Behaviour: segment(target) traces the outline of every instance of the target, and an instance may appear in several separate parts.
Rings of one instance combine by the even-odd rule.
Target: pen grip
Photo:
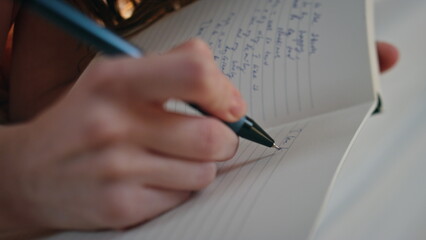
[[[246,117],[242,117],[241,119],[235,122],[230,122],[222,121],[223,123],[229,127],[238,135],[241,129],[247,121]],[[206,116],[212,116],[212,115],[205,111],[197,105],[195,104],[188,103],[191,107],[195,109],[201,113]]]
[[[231,122],[221,121],[226,125],[233,130],[236,134],[238,136],[260,144],[270,147],[274,146],[274,140],[256,123],[250,118],[245,116],[239,120],[235,122]],[[206,116],[212,116],[207,112],[206,112],[195,104],[188,104],[201,113]]]

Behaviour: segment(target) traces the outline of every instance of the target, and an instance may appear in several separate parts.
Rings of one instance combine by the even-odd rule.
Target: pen
[[[58,25],[75,37],[87,44],[92,46],[104,54],[112,56],[117,55],[125,55],[136,58],[143,57],[142,51],[117,35],[105,28],[99,25],[73,7],[61,0],[20,0],[30,7],[55,24]],[[274,140],[256,123],[249,117],[245,116],[235,122],[223,122],[228,126],[239,136],[268,147],[273,147],[279,150],[282,149],[276,145]],[[194,104],[189,104],[193,107],[205,115],[210,115]]]

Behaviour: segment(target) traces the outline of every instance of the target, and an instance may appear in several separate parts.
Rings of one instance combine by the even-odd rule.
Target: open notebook
[[[237,154],[232,160],[219,164],[219,176],[208,188],[198,193],[186,203],[141,226],[122,232],[109,231],[92,233],[70,232],[51,237],[51,239],[127,239],[171,240],[192,239],[314,239],[334,179],[349,147],[363,122],[377,106],[377,66],[373,32],[371,0],[200,0],[166,17],[148,29],[134,37],[132,41],[147,51],[163,51],[194,36],[204,39],[214,51],[217,64],[239,89],[249,104],[248,114],[267,130],[284,150],[278,151],[242,140]],[[184,105],[172,103],[168,106],[182,112],[186,109]]]

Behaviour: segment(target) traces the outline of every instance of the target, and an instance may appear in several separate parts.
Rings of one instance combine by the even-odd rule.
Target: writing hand
[[[0,166],[3,173],[0,177],[0,191],[4,192],[0,209],[0,225],[16,229],[28,227],[43,229],[97,229],[110,228],[121,229],[147,220],[179,204],[187,198],[192,191],[202,189],[214,179],[216,171],[215,162],[231,158],[236,151],[238,140],[236,135],[218,119],[183,115],[164,111],[164,102],[172,98],[194,103],[222,120],[233,122],[245,114],[245,105],[239,93],[217,67],[208,46],[200,40],[191,40],[161,56],[150,56],[140,59],[123,58],[98,60],[89,66],[69,93],[59,102],[31,123],[10,128],[5,134],[7,141],[1,143],[2,159]]]

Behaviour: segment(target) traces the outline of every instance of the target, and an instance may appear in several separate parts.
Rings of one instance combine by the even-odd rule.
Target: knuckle
[[[214,119],[207,118],[202,120],[198,126],[198,130],[199,138],[197,142],[198,149],[203,156],[208,160],[220,160],[221,150],[223,146],[223,143],[221,135],[221,129],[222,127],[220,122]]]
[[[184,70],[187,74],[186,83],[186,87],[191,90],[195,93],[199,93],[199,96],[205,96],[206,94],[210,94],[212,90],[215,85],[215,80],[218,76],[218,70],[215,64],[209,59],[205,59],[199,56],[194,55],[194,56],[187,57],[184,61],[184,66],[185,70]]]
[[[188,78],[190,85],[198,90],[203,90],[207,87],[209,82],[208,81],[213,71],[211,64],[198,56],[191,56],[186,59],[185,65],[189,74],[189,78]]]
[[[122,123],[119,119],[113,117],[99,108],[94,110],[90,113],[87,116],[85,127],[83,130],[84,137],[87,142],[91,145],[97,145],[105,143],[118,141],[122,139],[126,136],[126,124]]]
[[[222,107],[226,105],[225,102],[227,102],[227,98],[223,97],[226,93],[228,91],[226,83],[223,78],[223,74],[219,70],[215,64],[210,60],[207,61],[197,56],[186,58],[185,62],[186,72],[188,72],[188,76],[185,80],[185,87],[191,91],[191,95],[195,97],[200,104],[207,106],[211,109],[217,109]]]
[[[111,181],[123,179],[128,176],[130,171],[128,162],[118,153],[114,152],[112,153],[108,153],[100,159],[99,158],[100,163],[99,164],[100,166],[98,167],[100,172],[101,177],[105,180],[113,180]]]
[[[195,183],[194,190],[198,190],[202,189],[206,187],[211,183],[212,183],[216,176],[217,168],[215,163],[202,163],[199,167],[198,172],[197,170],[196,176],[194,181]]]
[[[103,93],[108,92],[112,89],[116,89],[122,85],[118,83],[117,79],[125,75],[127,71],[126,67],[126,63],[120,59],[114,59],[110,60],[103,59],[94,62],[88,69],[86,77],[91,84],[92,88],[97,92]]]

